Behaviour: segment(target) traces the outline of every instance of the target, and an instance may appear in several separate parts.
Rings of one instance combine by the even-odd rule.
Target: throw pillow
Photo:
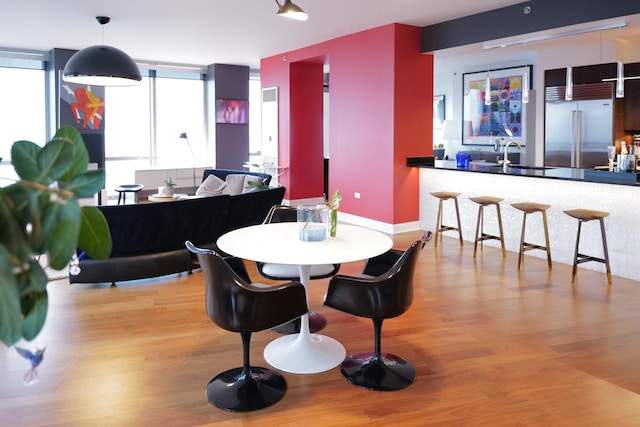
[[[264,182],[264,178],[258,176],[252,175],[245,175],[242,193],[247,193],[256,191],[260,189],[260,185]]]
[[[223,190],[227,187],[227,183],[211,173],[205,180],[198,188],[196,191],[196,196],[217,196],[223,194]]]
[[[244,180],[245,174],[228,174],[226,177],[226,186],[224,190],[223,189],[223,194],[234,195],[241,194],[243,189],[244,184]]]

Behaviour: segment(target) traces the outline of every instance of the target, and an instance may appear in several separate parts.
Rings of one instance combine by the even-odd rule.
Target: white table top
[[[162,196],[156,193],[148,196],[148,201],[160,202],[175,201],[184,198],[188,197],[188,195],[187,194],[179,193],[175,193],[174,195],[170,196]]]
[[[217,242],[218,247],[226,253],[245,259],[268,263],[300,265],[309,265],[343,263],[366,259],[381,254],[392,247],[392,239],[381,232],[361,227],[344,224],[338,224],[336,237],[319,242],[308,242],[300,241],[298,235],[298,222],[284,222],[251,226],[231,231],[220,237]]]

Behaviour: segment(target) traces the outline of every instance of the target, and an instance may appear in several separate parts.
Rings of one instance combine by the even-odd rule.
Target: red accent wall
[[[322,196],[322,187],[315,179],[322,180],[322,165],[316,166],[317,149],[322,149],[322,123],[305,116],[319,115],[318,97],[322,97],[321,72],[323,62],[330,65],[330,151],[329,194],[339,188],[343,196],[340,211],[386,223],[395,224],[418,220],[418,172],[405,166],[406,156],[432,155],[433,56],[420,53],[421,28],[397,24],[392,24],[339,38],[298,50],[263,59],[261,63],[262,87],[279,86],[279,164],[290,167],[279,181],[288,188],[286,197],[291,200]],[[354,198],[355,192],[360,193],[361,199]],[[320,83],[316,78],[320,69]]]

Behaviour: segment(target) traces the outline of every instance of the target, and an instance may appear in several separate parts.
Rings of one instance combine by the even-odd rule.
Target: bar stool
[[[576,209],[572,210],[566,210],[564,213],[579,220],[578,225],[572,274],[572,284],[574,283],[577,273],[577,265],[584,262],[592,261],[604,263],[606,267],[607,279],[610,286],[612,283],[612,279],[609,260],[604,223],[604,218],[608,216],[608,212],[590,210],[586,209]],[[579,253],[579,247],[581,228],[582,222],[587,222],[593,220],[598,220],[600,224],[601,234],[604,254],[604,258],[601,258],[587,255]]]
[[[476,256],[478,242],[482,242],[486,240],[499,240],[501,244],[503,258],[507,257],[504,242],[502,222],[501,218],[500,203],[503,199],[489,196],[469,197],[469,199],[479,205],[474,246],[474,259]],[[493,205],[496,207],[499,230],[499,236],[491,235],[484,232],[484,207]]]
[[[512,207],[524,212],[518,261],[518,268],[519,270],[524,259],[524,252],[537,249],[545,250],[547,254],[548,267],[551,269],[552,265],[547,221],[546,210],[551,206],[546,204],[541,204],[530,202],[512,203]],[[531,243],[525,242],[525,231],[527,216],[529,214],[537,213],[538,212],[542,213],[545,241],[545,246],[543,246]]]
[[[458,202],[457,198],[461,193],[441,191],[443,192],[430,192],[431,195],[439,199],[436,228],[435,233],[435,240],[434,244],[438,245],[438,236],[445,231],[458,231],[460,244],[463,245],[463,240],[461,232],[461,223],[460,219]],[[455,208],[457,223],[457,227],[442,225],[442,214],[443,202],[447,200],[453,200]]]
[[[141,184],[127,184],[125,185],[121,185],[115,188],[118,193],[118,205],[120,205],[121,200],[126,205],[126,193],[130,192],[134,194],[135,203],[138,204],[139,202],[139,192],[145,187]]]

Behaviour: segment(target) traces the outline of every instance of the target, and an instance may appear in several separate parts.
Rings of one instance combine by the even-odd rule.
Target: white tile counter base
[[[612,274],[640,281],[640,251],[634,250],[640,246],[640,187],[552,179],[420,168],[420,228],[435,230],[438,200],[429,193],[436,191],[448,191],[462,193],[458,198],[463,239],[473,245],[478,209],[478,205],[470,201],[469,197],[485,195],[504,198],[501,207],[506,249],[518,253],[523,213],[512,207],[511,203],[527,201],[552,205],[547,211],[552,261],[572,265],[578,221],[565,214],[564,210],[581,208],[609,212],[609,216],[604,220]],[[591,221],[583,224],[579,252],[594,256],[603,256],[599,221]],[[531,214],[527,220],[526,241],[539,244],[545,243],[541,214]],[[495,208],[488,207],[485,211],[485,232],[498,235]],[[443,225],[455,225],[455,212],[452,201],[443,204]],[[588,262],[577,267],[605,272],[604,263]],[[524,256],[546,257],[545,251],[527,251]],[[499,241],[484,241],[484,245],[499,248]],[[457,237],[454,232],[444,232],[444,236]],[[517,268],[515,261],[513,267]]]

